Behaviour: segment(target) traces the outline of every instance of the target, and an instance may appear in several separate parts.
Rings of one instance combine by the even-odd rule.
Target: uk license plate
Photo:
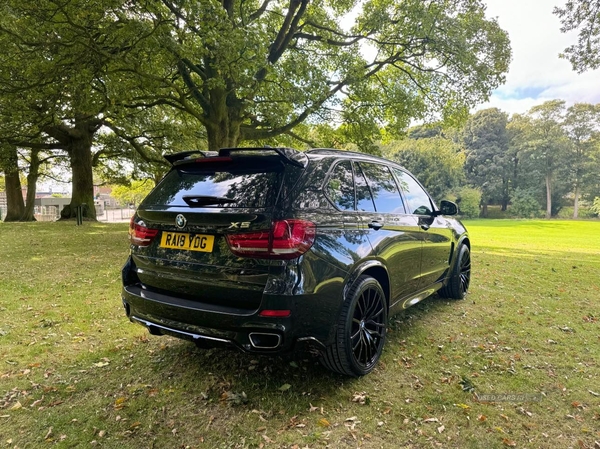
[[[212,252],[214,243],[214,236],[210,235],[193,234],[170,232],[163,232],[161,239],[160,246],[164,248],[195,251],[206,252]]]

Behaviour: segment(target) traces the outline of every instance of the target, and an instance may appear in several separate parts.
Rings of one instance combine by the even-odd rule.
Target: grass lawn
[[[226,350],[199,350],[190,343],[167,337],[155,337],[126,319],[120,302],[120,269],[128,253],[126,224],[56,223],[0,224],[0,447],[20,448],[71,447],[140,448],[320,448],[420,448],[424,447],[489,448],[596,448],[600,447],[600,221],[548,221],[478,220],[466,222],[471,235],[473,266],[471,290],[465,301],[447,301],[434,296],[392,319],[388,342],[378,368],[365,378],[349,379],[328,372],[314,360],[257,357]]]

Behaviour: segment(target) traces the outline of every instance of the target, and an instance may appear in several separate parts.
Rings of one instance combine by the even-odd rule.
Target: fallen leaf
[[[437,428],[438,433],[440,433],[440,434],[445,430],[445,426],[443,425]]]
[[[437,418],[433,417],[432,418],[428,418],[423,421],[426,423],[436,422],[436,423],[440,421]]]
[[[516,447],[516,445],[517,445],[515,441],[504,438],[502,441],[505,446],[512,447]]]
[[[370,402],[366,392],[355,392],[351,400],[353,402],[360,403],[358,404],[364,405]]]
[[[108,363],[110,362],[106,362],[105,361],[101,362],[98,362],[93,364],[93,366],[98,367],[104,367],[110,364]]]
[[[319,426],[324,427],[330,427],[331,424],[330,423],[326,418],[321,418],[317,423]]]
[[[487,420],[487,417],[484,415],[479,415],[477,419],[479,420],[477,421],[483,422]]]
[[[285,392],[286,391],[290,389],[291,387],[291,385],[287,383],[285,384],[283,384],[280,388],[279,386],[279,391]]]
[[[22,408],[22,403],[21,405],[20,401],[18,401],[8,410],[17,410]]]

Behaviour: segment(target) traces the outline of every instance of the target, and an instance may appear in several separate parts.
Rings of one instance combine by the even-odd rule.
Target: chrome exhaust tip
[[[276,349],[281,343],[282,339],[279,334],[269,333],[253,332],[249,334],[249,339],[251,344],[253,348],[258,349]]]

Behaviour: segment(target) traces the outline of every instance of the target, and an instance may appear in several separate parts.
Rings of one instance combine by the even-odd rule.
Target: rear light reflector
[[[250,257],[272,259],[291,259],[296,258],[308,251],[314,242],[316,228],[313,222],[304,220],[292,219],[274,221],[270,230],[257,231],[228,235],[227,239],[230,249],[235,255],[243,257]]]
[[[259,316],[266,317],[288,317],[292,314],[290,310],[262,310],[259,314]]]
[[[141,246],[148,246],[156,236],[159,232],[158,229],[153,229],[147,228],[143,222],[135,222],[135,216],[130,219],[129,240],[132,245]]]

